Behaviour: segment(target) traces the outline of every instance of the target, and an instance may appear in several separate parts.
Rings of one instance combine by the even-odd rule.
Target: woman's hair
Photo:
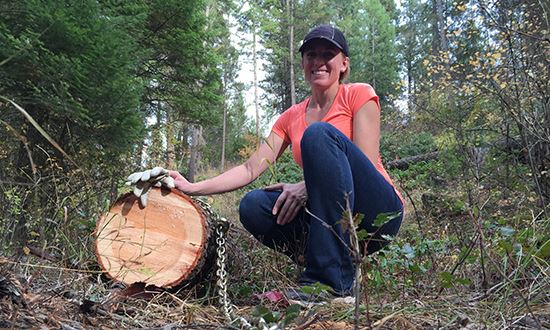
[[[350,70],[349,57],[348,60],[348,65],[345,72],[340,73],[339,80],[340,83],[347,82],[349,78],[350,74]]]

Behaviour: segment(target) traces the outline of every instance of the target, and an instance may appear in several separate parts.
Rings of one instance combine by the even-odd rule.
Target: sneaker
[[[290,304],[296,304],[305,307],[307,307],[326,304],[330,299],[330,294],[324,291],[319,293],[309,293],[306,289],[306,293],[302,287],[297,287],[293,288],[290,288],[284,291],[284,295],[287,300]]]
[[[355,298],[350,295],[341,296],[336,294],[331,290],[319,290],[315,287],[307,286],[301,286],[299,287],[291,288],[285,291],[284,295],[290,304],[296,304],[305,307],[309,307],[323,305],[330,303],[339,304],[355,304]]]

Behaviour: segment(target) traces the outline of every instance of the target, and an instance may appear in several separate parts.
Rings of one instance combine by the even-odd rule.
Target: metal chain
[[[216,228],[217,258],[217,268],[216,274],[218,278],[217,283],[219,295],[219,302],[222,306],[226,319],[231,323],[238,321],[245,329],[252,329],[252,325],[244,318],[239,316],[237,317],[234,315],[231,303],[227,293],[227,286],[228,274],[225,268],[226,254],[225,244],[226,244],[225,234],[227,233],[229,227],[229,223],[224,217],[218,217],[218,223]]]
[[[215,223],[216,245],[216,257],[217,272],[216,270],[217,279],[216,283],[219,295],[218,300],[223,310],[224,315],[229,323],[231,324],[237,321],[246,329],[253,329],[252,325],[244,318],[239,316],[235,316],[233,310],[232,305],[228,296],[227,289],[228,274],[226,270],[226,233],[228,232],[230,225],[229,221],[225,218],[220,216],[212,210],[211,206],[206,202],[198,198],[194,198],[204,209]]]
[[[216,283],[218,287],[219,297],[219,302],[223,309],[224,314],[229,321],[232,321],[232,316],[233,312],[232,307],[229,301],[227,293],[227,272],[225,268],[226,254],[225,244],[226,244],[225,236],[224,227],[226,227],[222,221],[227,222],[226,218],[220,218],[221,222],[217,225],[216,229],[217,261],[216,259],[217,269],[216,273],[217,277],[217,281]]]

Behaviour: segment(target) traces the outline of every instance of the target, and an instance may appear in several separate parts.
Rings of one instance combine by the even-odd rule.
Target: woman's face
[[[312,88],[317,87],[329,87],[338,82],[342,73],[346,72],[348,65],[348,59],[341,51],[341,50],[328,41],[321,39],[311,41],[311,44],[304,50],[302,58],[302,66],[305,78]]]

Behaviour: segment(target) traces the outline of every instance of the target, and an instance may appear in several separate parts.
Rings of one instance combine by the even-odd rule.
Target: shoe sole
[[[316,301],[318,302],[308,301],[296,300],[288,299],[289,304],[295,304],[299,305],[303,307],[310,308],[316,306],[320,306],[329,304],[342,305],[354,305],[355,303],[355,297],[349,296],[345,296],[347,297],[339,297],[331,299],[324,301]]]

